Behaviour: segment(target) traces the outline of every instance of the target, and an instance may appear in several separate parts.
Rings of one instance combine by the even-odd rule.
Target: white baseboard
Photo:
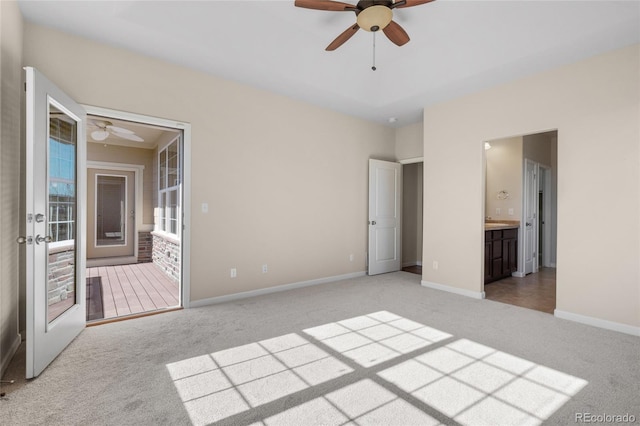
[[[517,272],[513,272],[512,275],[514,277],[519,277],[521,278],[526,276],[526,274],[522,272],[516,271]]]
[[[0,377],[2,377],[8,367],[10,362],[17,351],[21,343],[22,339],[20,334],[17,334],[16,337],[8,350],[4,351],[2,358],[0,361]]]
[[[422,266],[422,262],[420,261],[411,261],[407,262],[403,262],[402,264],[402,268],[414,266]]]
[[[417,261],[416,264],[418,266],[422,266],[422,261]]]
[[[554,268],[556,268],[556,263],[551,262],[549,265],[549,267]]]
[[[572,321],[592,326],[628,334],[636,336],[640,336],[640,327],[633,326],[616,322],[601,319],[582,315],[556,309],[554,311],[554,316],[558,318]]]
[[[477,299],[485,299],[485,291],[477,292],[446,285],[425,281],[424,280],[420,282],[422,286],[427,287],[433,289],[444,291]]]
[[[364,271],[335,276],[328,277],[288,284],[232,294],[210,298],[191,301],[188,307],[193,308],[222,303],[263,295],[304,287],[334,282],[352,278],[360,277],[366,275],[366,271]]]

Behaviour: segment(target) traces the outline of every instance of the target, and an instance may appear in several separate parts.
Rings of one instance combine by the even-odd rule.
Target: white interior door
[[[86,320],[85,279],[84,274],[85,244],[84,237],[86,180],[85,165],[86,157],[85,112],[82,108],[35,69],[28,67],[26,71],[26,228],[26,236],[20,242],[26,243],[26,378],[37,377],[46,367],[85,328]]]
[[[402,180],[402,165],[398,163],[369,159],[369,237],[368,260],[368,274],[372,275],[401,270],[401,232]]]
[[[525,225],[523,233],[524,243],[524,254],[525,274],[537,272],[537,246],[538,242],[537,225],[537,208],[538,186],[537,182],[538,164],[529,160],[525,159],[524,218]]]

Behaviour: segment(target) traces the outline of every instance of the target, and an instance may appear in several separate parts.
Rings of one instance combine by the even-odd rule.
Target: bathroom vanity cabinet
[[[517,271],[517,261],[518,251],[517,249],[518,227],[506,227],[498,229],[485,230],[485,261],[484,284],[510,276],[513,272]]]

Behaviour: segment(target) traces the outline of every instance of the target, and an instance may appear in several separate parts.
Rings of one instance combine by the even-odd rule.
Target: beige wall
[[[22,36],[23,22],[16,1],[0,1],[0,8],[0,183],[0,377],[4,371],[12,354],[19,342],[19,272],[19,247],[15,241],[20,225],[20,147],[21,138]]]
[[[128,147],[113,145],[107,145],[96,143],[87,143],[87,160],[91,161],[138,165],[144,165],[143,176],[143,224],[147,224],[152,225],[154,221],[153,212],[153,206],[154,179],[153,172],[154,150]]]
[[[554,132],[548,132],[523,136],[523,154],[524,158],[530,159],[543,165],[551,167],[552,159],[552,141],[557,138],[557,132],[553,131]]]
[[[523,137],[515,137],[491,141],[491,149],[485,150],[486,162],[486,187],[485,216],[495,220],[520,220],[522,211],[522,198],[523,176],[522,172],[523,162]],[[510,197],[502,199],[498,197],[498,193],[506,191]],[[513,209],[513,214],[509,216],[509,209]]]
[[[474,292],[482,292],[483,242],[482,232],[483,202],[482,180],[483,141],[558,129],[557,156],[558,179],[557,310],[636,327],[640,326],[640,155],[639,151],[640,129],[639,45],[635,45],[424,109],[425,130],[424,141],[425,169],[424,262],[428,266],[434,260],[439,260],[439,269],[424,268],[423,280]],[[598,195],[606,196],[607,203],[593,202]]]
[[[389,128],[153,59],[27,23],[25,30],[24,64],[36,67],[80,103],[189,122],[192,130],[192,169],[186,171],[192,178],[192,243],[190,249],[191,301],[289,283],[364,271],[367,236],[367,170],[369,157],[387,160],[394,160],[394,130]],[[229,270],[235,267],[239,276],[231,280]],[[209,213],[201,213],[201,205],[209,203]],[[261,274],[262,264],[268,264],[269,273]],[[354,254],[356,260],[349,262],[349,254]]]
[[[422,157],[424,152],[423,143],[423,137],[424,131],[422,122],[419,122],[397,128],[395,132],[395,151],[396,159],[399,160]]]
[[[422,262],[422,243],[423,197],[423,163],[418,163],[408,164],[403,166],[403,198],[402,221],[402,263],[404,266],[417,264]]]

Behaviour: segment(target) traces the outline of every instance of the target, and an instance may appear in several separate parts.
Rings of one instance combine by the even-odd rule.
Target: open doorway
[[[94,324],[181,308],[183,298],[182,261],[183,257],[182,218],[184,170],[184,137],[182,129],[159,124],[157,120],[123,113],[127,119],[99,111],[93,115],[90,109],[87,118],[87,253],[86,266],[87,322]]]
[[[556,300],[555,255],[557,229],[556,225],[557,151],[557,131],[540,133],[485,142],[485,233],[484,292],[487,299],[498,301],[550,313],[554,312]]]
[[[422,253],[423,231],[423,163],[422,159],[416,159],[415,162],[403,163],[403,199],[402,222],[402,270],[406,272],[422,275]]]

